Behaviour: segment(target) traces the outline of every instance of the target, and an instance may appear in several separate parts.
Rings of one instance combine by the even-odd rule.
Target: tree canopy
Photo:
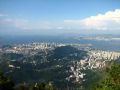
[[[106,75],[106,77],[101,83],[96,85],[95,87],[94,85],[94,89],[91,90],[120,90],[120,64],[115,64],[113,65],[112,65],[110,69],[108,71]]]

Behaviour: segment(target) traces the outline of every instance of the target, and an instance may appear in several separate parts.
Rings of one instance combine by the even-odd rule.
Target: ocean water
[[[90,40],[81,39],[79,40],[74,38],[76,37],[72,37],[58,36],[7,36],[5,37],[0,37],[0,46],[8,44],[20,44],[25,43],[40,42],[48,42],[63,43],[71,43],[86,44],[92,44],[92,48],[103,50],[116,51],[120,51],[120,40],[116,41],[104,41]]]

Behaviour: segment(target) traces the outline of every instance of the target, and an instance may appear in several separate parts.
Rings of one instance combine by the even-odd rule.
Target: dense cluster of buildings
[[[50,49],[50,50],[55,48],[56,47],[64,46],[65,44],[58,43],[60,44],[56,43],[30,43],[26,44],[18,44],[14,45],[10,48],[0,48],[0,52],[9,53],[16,53],[29,54],[33,54],[38,51],[43,50]]]
[[[82,72],[84,70],[91,69],[89,70],[101,69],[105,67],[106,66],[106,62],[107,62],[118,59],[120,56],[120,52],[113,52],[109,51],[95,50],[90,50],[92,51],[88,51],[88,57],[85,58],[85,59],[75,62],[70,68],[70,72],[72,72],[72,74],[66,79],[69,80],[73,78],[76,79],[73,81],[81,83],[81,81],[85,81],[84,76],[87,74]]]
[[[84,48],[89,49],[89,46],[92,46],[88,44],[77,44],[63,43],[65,44],[61,43],[43,43],[33,42],[35,43],[22,44],[18,44],[14,45],[10,48],[6,47],[7,48],[0,48],[0,52],[9,53],[16,53],[29,54],[33,54],[38,51],[43,50],[43,51],[47,49],[48,50],[52,50],[57,47],[65,46],[70,45],[75,47],[79,49],[84,49],[82,48],[86,49]]]

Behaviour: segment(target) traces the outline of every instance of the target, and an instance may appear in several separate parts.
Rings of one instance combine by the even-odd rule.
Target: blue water
[[[8,36],[4,37],[0,37],[0,45],[9,44],[20,44],[25,43],[40,42],[49,42],[64,43],[75,43],[86,44],[90,44],[94,45],[91,47],[98,49],[104,50],[115,51],[120,51],[120,41],[103,41],[89,40],[83,40],[85,39],[78,40],[74,38],[76,37],[72,37],[58,36]]]

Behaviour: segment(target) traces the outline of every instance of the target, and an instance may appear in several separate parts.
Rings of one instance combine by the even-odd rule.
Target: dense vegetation
[[[54,82],[55,86],[63,89],[63,87],[66,88],[69,86],[70,87],[75,87],[75,84],[66,80],[66,77],[69,77],[71,73],[69,72],[70,66],[70,65],[74,63],[71,62],[79,60],[87,56],[87,52],[83,50],[79,50],[73,47],[69,46],[61,46],[63,47],[58,47],[53,50],[49,51],[51,50],[42,51],[38,50],[36,54],[32,55],[21,54],[11,53],[5,53],[1,54],[0,59],[0,67],[6,76],[10,76],[13,79],[14,83],[19,84],[24,82],[29,83],[40,82],[38,81],[47,82]]]
[[[113,64],[109,69],[108,68],[106,74],[105,79],[100,82],[101,83],[95,84],[94,82],[97,82],[101,79],[97,80],[96,79],[98,78],[93,77],[97,74],[95,73],[94,73],[90,71],[89,72],[94,76],[90,79],[88,79],[93,81],[93,83],[90,84],[89,82],[86,83],[86,87],[89,87],[84,90],[89,90],[90,88],[90,85],[94,86],[90,89],[92,90],[120,90],[120,65],[118,62],[117,64]],[[14,84],[12,80],[5,76],[4,75],[4,74],[0,72],[0,90],[57,90],[57,89],[51,82],[47,83],[43,82],[39,82],[28,84],[24,83],[16,85]],[[89,75],[88,77],[90,78]]]
[[[120,64],[118,63],[113,64],[108,70],[107,68],[107,70],[105,79],[101,81],[101,82],[94,86],[93,86],[92,90],[120,90]]]
[[[14,83],[8,78],[4,76],[2,72],[0,72],[0,90],[15,90],[13,89],[14,87]]]
[[[87,56],[87,52],[82,50],[79,50],[68,45],[69,46],[65,46],[59,47],[52,51],[54,52],[53,57],[56,59],[62,59],[66,57],[70,60],[74,59],[75,60],[79,60],[84,58],[84,56]]]
[[[88,90],[120,90],[120,65],[119,63],[120,59],[116,60],[117,62],[114,64],[108,61],[108,67],[105,68],[107,69],[100,70],[98,69],[94,70],[88,69],[81,71],[86,74],[84,78],[85,80],[84,82],[80,84],[74,83],[72,81],[68,81],[67,82],[66,77],[68,77],[72,74],[69,72],[70,66],[72,63],[76,61],[85,58],[83,57],[87,57],[87,52],[82,50],[77,50],[76,48],[69,46],[64,46],[62,47],[58,47],[51,51],[39,51],[34,55],[29,55],[10,53],[4,53],[0,55],[0,69],[5,73],[0,73],[0,90],[55,90],[58,88],[64,90]],[[12,78],[12,80],[8,78],[8,76]],[[57,88],[54,87],[56,86]],[[54,86],[53,84],[54,82]]]
[[[12,80],[7,77],[5,77],[3,73],[0,72],[0,90],[57,90],[57,89],[53,84],[49,82],[50,83],[39,82],[28,85],[24,83],[16,85],[14,84]]]

